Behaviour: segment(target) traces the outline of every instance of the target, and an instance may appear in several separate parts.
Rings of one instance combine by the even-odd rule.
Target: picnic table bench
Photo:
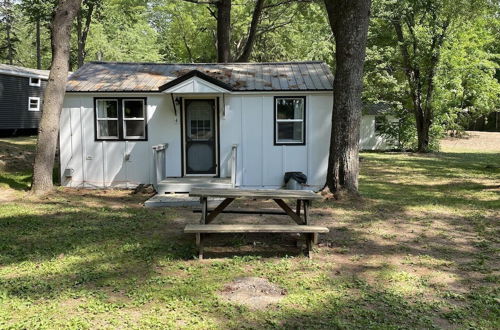
[[[201,213],[200,224],[187,224],[183,232],[196,234],[196,244],[198,248],[198,255],[199,259],[203,259],[203,242],[204,234],[213,233],[297,233],[306,235],[307,248],[308,256],[311,257],[313,244],[316,236],[320,233],[325,233],[329,231],[327,227],[315,226],[310,225],[309,209],[313,200],[323,199],[312,191],[294,190],[268,190],[223,188],[211,189],[193,188],[189,195],[193,197],[200,197]],[[221,213],[262,214],[283,215],[287,215],[296,223],[292,225],[286,224],[209,224]],[[259,210],[239,209],[225,209],[236,199],[253,199],[273,200],[282,210],[270,209]],[[208,209],[208,198],[225,198],[218,206],[213,209]],[[296,200],[295,210],[292,209],[284,200]]]

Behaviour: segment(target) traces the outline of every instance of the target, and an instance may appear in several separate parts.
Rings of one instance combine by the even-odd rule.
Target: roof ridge
[[[141,64],[144,65],[183,65],[187,66],[198,65],[271,65],[294,64],[323,64],[321,63],[327,64],[323,61],[315,61],[311,60],[309,61],[298,61],[276,62],[239,62],[217,63],[178,63],[156,62],[135,62],[105,61],[90,61],[85,64],[114,64],[135,65]]]

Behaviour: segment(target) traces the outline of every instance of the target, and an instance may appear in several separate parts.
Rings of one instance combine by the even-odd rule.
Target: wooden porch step
[[[194,188],[203,188],[207,189],[220,188],[231,188],[232,186],[231,182],[229,178],[219,178],[197,177],[185,177],[183,178],[168,178],[163,180],[159,182],[157,186],[157,190],[158,194],[173,193],[188,193]]]
[[[184,233],[192,233],[196,234],[205,233],[306,233],[310,234],[317,233],[328,233],[330,229],[320,226],[298,225],[268,225],[246,224],[187,224],[184,229]]]

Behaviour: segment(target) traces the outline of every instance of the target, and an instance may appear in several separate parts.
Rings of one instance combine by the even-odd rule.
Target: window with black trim
[[[31,77],[30,79],[29,77],[29,85],[31,86],[40,87],[41,85],[41,79],[39,78],[35,78]]]
[[[305,144],[305,97],[275,97],[275,112],[274,116],[275,120],[275,145],[301,145]]]
[[[147,140],[146,107],[146,98],[95,98],[95,126],[96,140]]]

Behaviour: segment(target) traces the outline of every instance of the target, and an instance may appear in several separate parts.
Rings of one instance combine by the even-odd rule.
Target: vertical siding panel
[[[260,112],[262,111],[261,106],[261,96],[244,96],[242,106],[243,130],[243,139],[242,143],[244,146],[243,155],[244,161],[244,171],[243,184],[246,186],[261,186],[262,170],[262,151],[261,147],[262,141],[262,125]]]
[[[148,133],[147,150],[145,150],[146,160],[147,158],[148,174],[148,179],[145,183],[153,184],[153,179],[152,175],[153,171],[153,153],[152,148],[153,144],[151,138],[151,133],[150,131],[152,123],[153,111],[152,107],[150,104],[150,98],[148,98],[147,107],[147,121]],[[166,98],[170,97],[170,95],[165,95]]]
[[[146,167],[144,164],[149,162],[152,158],[152,150],[147,142],[137,141],[129,141],[125,142],[123,160],[124,158],[124,176],[128,187],[135,187],[141,183],[148,183],[149,173],[149,166]],[[125,156],[127,153],[130,156],[129,161],[125,161]]]
[[[147,157],[151,158],[150,162],[151,180],[153,177],[153,161],[152,163],[153,152],[151,146],[159,144],[168,143],[169,145],[166,151],[166,165],[168,177],[178,177],[182,176],[181,165],[182,154],[181,145],[181,131],[180,108],[177,112],[177,122],[175,117],[170,95],[165,95],[157,96],[148,96],[148,115],[150,118],[148,124],[148,137],[150,147],[144,153]]]
[[[281,185],[282,181],[283,167],[283,147],[274,145],[274,96],[270,95],[267,95],[263,97],[263,124],[262,122],[263,131],[262,135],[263,139],[263,144],[262,152],[264,159],[263,166],[264,180],[263,185],[267,187],[275,187]]]
[[[310,105],[312,97],[308,96],[307,98],[306,96],[306,117],[305,115],[306,123],[306,132],[305,136],[306,140],[306,169],[305,173],[309,179],[311,175],[310,170],[311,154],[311,150],[313,146],[309,143],[311,136],[311,130],[312,126],[310,126],[311,118],[311,110],[313,109]]]
[[[101,143],[102,147],[102,160],[103,182],[103,186],[106,187],[109,185],[107,179],[109,176],[107,175],[108,163],[107,157],[108,153],[107,152],[108,146],[106,141],[102,141]]]
[[[69,112],[70,136],[72,148],[69,155],[70,159],[68,165],[68,167],[73,169],[73,175],[69,185],[70,187],[74,187],[83,185],[84,178],[83,157],[83,144],[81,124],[81,101],[80,97],[76,97],[73,102],[69,101],[67,111]]]
[[[315,189],[319,189],[325,184],[328,159],[330,134],[331,132],[331,115],[332,99],[330,95],[312,95],[309,97],[310,101],[310,118],[308,128],[314,127],[314,131],[311,130],[308,144],[310,149],[309,170],[309,184],[314,186]]]
[[[95,140],[94,132],[93,101],[92,97],[88,97],[82,98],[82,116],[81,120],[83,136],[84,154],[84,160],[85,178],[86,186],[93,187],[100,187],[105,185],[104,178],[103,164],[104,160],[103,153],[103,143]]]
[[[72,141],[71,134],[72,136],[71,128],[72,130],[71,119],[71,106],[72,108],[76,100],[70,100],[72,101],[66,102],[61,113],[60,122],[60,127],[61,127],[59,136],[60,156],[60,181],[62,186],[71,186],[71,179],[66,179],[64,176],[64,169],[72,167],[70,163],[72,158]]]
[[[240,140],[238,158],[239,159],[238,164],[238,168],[240,169],[238,172],[239,181],[239,185],[245,186],[244,180],[245,174],[246,176],[245,167],[245,156],[244,127],[243,104],[243,96],[239,96],[238,105],[239,103],[239,112],[241,123],[240,136]]]
[[[265,169],[265,158],[266,156],[264,150],[264,144],[265,142],[264,133],[262,130],[260,134],[261,138],[260,148],[261,152],[261,161],[260,166],[261,164],[260,179],[260,185],[261,187],[265,185],[264,173]],[[264,122],[264,114],[265,110],[264,105],[264,96],[260,96],[260,125],[261,129],[263,130]]]
[[[126,186],[125,167],[125,162],[124,158],[125,150],[125,142],[119,141],[111,141],[109,142],[103,142],[103,151],[105,163],[104,173],[105,177],[105,186],[121,187]]]

